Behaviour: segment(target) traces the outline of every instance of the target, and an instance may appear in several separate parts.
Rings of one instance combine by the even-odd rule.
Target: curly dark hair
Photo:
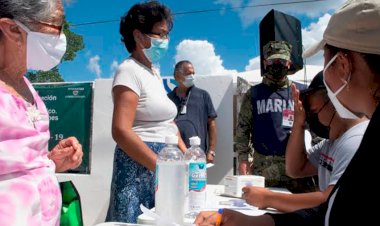
[[[159,22],[166,21],[168,26],[169,31],[171,31],[173,24],[173,17],[170,9],[164,5],[156,1],[150,1],[148,2],[135,4],[135,5],[131,7],[129,11],[121,18],[120,27],[121,40],[124,44],[130,53],[136,49],[136,43],[133,36],[133,32],[136,28],[143,33],[150,33],[154,25]]]

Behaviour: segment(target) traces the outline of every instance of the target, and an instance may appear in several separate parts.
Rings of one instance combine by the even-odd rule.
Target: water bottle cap
[[[190,145],[200,145],[201,142],[199,137],[197,136],[193,136],[195,137],[190,137],[189,140],[190,141]]]
[[[176,136],[166,136],[165,139],[165,143],[168,144],[176,144],[177,146],[178,142],[178,137]]]

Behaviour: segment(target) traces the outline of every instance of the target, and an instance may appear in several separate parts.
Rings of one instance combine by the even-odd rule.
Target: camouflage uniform
[[[284,187],[292,192],[296,193],[316,191],[317,187],[316,178],[309,178],[293,179],[285,175],[285,156],[281,156],[271,155],[267,156],[259,154],[254,148],[251,142],[251,129],[253,126],[252,113],[253,109],[251,101],[252,97],[251,89],[247,91],[243,98],[238,118],[235,139],[235,150],[238,154],[238,159],[239,163],[242,161],[248,161],[249,157],[253,152],[252,172],[256,175],[261,175],[265,177],[267,187]],[[264,57],[267,59],[273,59],[278,58],[290,60],[291,46],[285,42],[276,42],[269,45],[264,46]],[[268,86],[285,87],[290,88],[290,82],[287,77],[280,83],[276,83],[264,76],[262,82]]]

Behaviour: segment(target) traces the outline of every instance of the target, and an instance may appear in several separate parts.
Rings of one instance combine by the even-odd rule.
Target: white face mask
[[[23,30],[27,32],[27,69],[34,70],[38,70],[47,71],[51,69],[59,64],[66,50],[67,43],[66,41],[66,37],[63,32],[59,36],[55,35],[42,33],[38,32],[34,32],[29,29],[19,21],[15,21],[16,24],[20,26]]]
[[[326,65],[323,71],[323,80],[327,90],[328,95],[330,99],[336,110],[341,118],[352,119],[359,119],[359,117],[357,116],[341,104],[341,103],[337,97],[338,94],[347,86],[349,81],[350,81],[351,74],[350,74],[348,79],[334,94],[333,92],[329,87],[326,82],[325,77],[326,74],[325,73],[328,67],[334,62],[338,55],[339,54],[335,54],[335,55]]]
[[[187,76],[185,76],[185,80],[183,82],[184,86],[188,88],[194,85],[194,81],[195,79],[193,74]]]

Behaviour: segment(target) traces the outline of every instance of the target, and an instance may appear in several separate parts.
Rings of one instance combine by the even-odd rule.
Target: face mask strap
[[[332,59],[328,62],[324,68],[323,74],[325,74],[325,70],[326,71],[329,66],[330,68],[330,65],[334,62],[337,57],[339,53],[336,53]]]
[[[161,44],[165,42],[167,42],[170,40],[166,39],[152,37],[147,34],[143,33],[149,38],[150,38],[151,46],[154,42],[160,44]]]
[[[348,54],[345,54],[345,55],[348,59],[349,60],[350,70],[349,75],[346,81],[347,85],[351,80],[352,74],[352,66],[351,61],[348,57]]]
[[[330,101],[330,99],[326,101],[318,111],[318,112],[315,113],[318,114],[326,107],[326,106]]]
[[[331,124],[335,116],[336,112],[336,110],[334,110],[334,112],[327,127],[330,129]]]
[[[337,91],[333,93],[334,95],[335,96],[336,96],[347,86],[349,81],[350,81],[351,77],[351,71],[350,73],[347,80],[345,81],[344,82],[344,83]],[[332,59],[327,63],[323,71],[324,77],[325,75],[325,73],[328,68],[336,59],[339,53],[340,52],[336,53]],[[326,86],[328,86],[325,80],[325,76],[323,79]]]
[[[350,71],[348,78],[346,79],[348,80],[343,81],[344,84],[333,94],[336,96],[347,86],[351,79],[351,75],[352,75]]]
[[[30,33],[32,31],[22,23],[20,21],[16,20],[13,21],[27,33]]]

